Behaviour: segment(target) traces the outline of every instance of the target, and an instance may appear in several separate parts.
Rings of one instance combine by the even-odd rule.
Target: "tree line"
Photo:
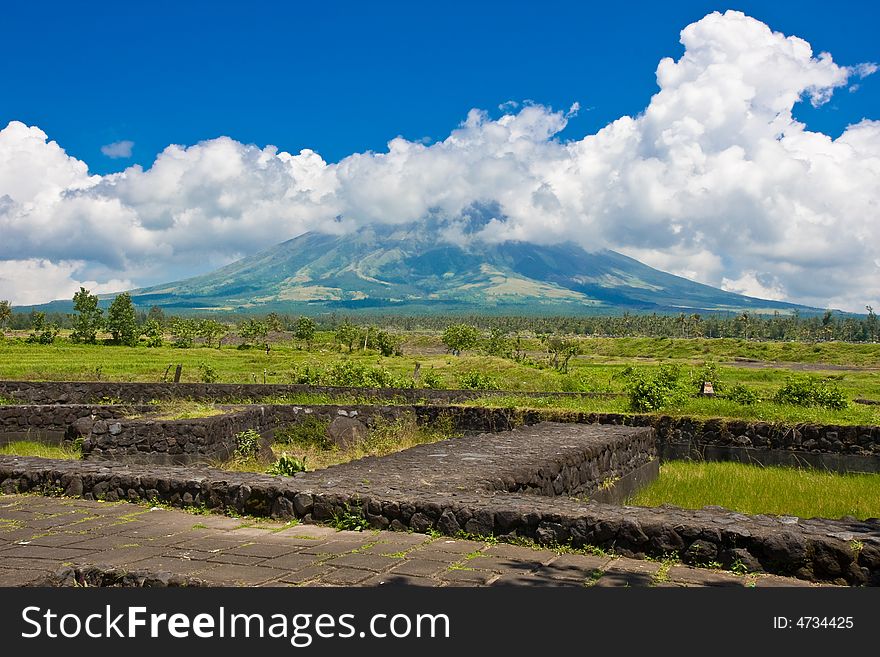
[[[326,313],[313,317],[297,316],[273,312],[263,315],[249,315],[244,319],[237,313],[213,313],[209,316],[167,316],[162,308],[155,306],[146,311],[135,307],[128,293],[118,294],[104,314],[97,297],[83,287],[73,297],[75,313],[14,312],[8,301],[0,301],[0,329],[31,330],[30,340],[50,343],[62,328],[72,330],[72,339],[81,342],[94,342],[98,333],[108,331],[114,344],[136,344],[142,340],[149,346],[161,346],[165,333],[170,333],[174,346],[191,347],[196,341],[217,345],[234,330],[244,344],[264,344],[269,333],[287,331],[310,346],[316,331],[341,331],[340,342],[352,350],[356,342],[390,355],[400,348],[393,332],[423,330],[441,332],[454,325],[466,325],[485,331],[497,330],[507,334],[528,333],[539,336],[548,334],[602,337],[731,338],[770,341],[814,341],[877,342],[880,338],[880,323],[872,306],[866,306],[866,315],[844,314],[828,310],[821,315],[782,314],[776,311],[771,315],[743,312],[734,313],[624,314],[611,316],[550,316],[432,315],[412,316],[390,315],[346,315]]]

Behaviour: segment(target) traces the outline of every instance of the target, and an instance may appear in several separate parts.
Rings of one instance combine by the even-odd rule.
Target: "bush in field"
[[[360,335],[359,329],[346,320],[338,326],[335,332],[335,339],[340,345],[347,346],[349,353],[352,352],[355,344],[358,340]]]
[[[7,323],[12,315],[12,308],[10,302],[7,300],[0,300],[0,331]]]
[[[723,398],[734,402],[741,405],[751,405],[760,402],[758,395],[752,390],[741,384],[736,384],[729,387],[721,396]]]
[[[108,311],[107,328],[112,335],[112,339],[115,344],[129,346],[136,346],[139,335],[135,311],[129,293],[121,293],[114,299]]]
[[[197,320],[175,317],[171,320],[169,328],[173,339],[173,346],[177,348],[190,348],[194,346],[195,338],[198,332],[198,324]]]
[[[421,386],[425,388],[438,389],[443,388],[443,381],[441,376],[440,376],[433,367],[421,373]]]
[[[446,327],[442,336],[442,341],[449,352],[456,356],[460,355],[462,351],[473,348],[478,343],[479,337],[479,331],[474,327],[467,324],[455,324]]]
[[[55,341],[59,331],[59,327],[53,323],[47,323],[45,313],[38,311],[32,311],[31,315],[32,333],[26,338],[26,343],[51,344]]]
[[[699,369],[690,371],[690,380],[692,389],[697,393],[702,392],[702,386],[704,382],[712,382],[715,393],[719,394],[723,392],[723,387],[719,380],[719,375],[716,363],[712,361],[706,361]]]
[[[789,377],[785,384],[776,394],[773,400],[777,403],[809,407],[815,406],[838,410],[848,407],[848,401],[839,387],[829,381],[811,377]]]
[[[403,341],[402,337],[397,335],[391,334],[383,330],[379,330],[372,337],[370,346],[374,348],[381,353],[381,355],[387,357],[395,355],[402,355],[400,347]]]
[[[77,314],[73,320],[73,331],[70,339],[75,342],[81,342],[89,344],[95,344],[98,331],[102,329],[104,324],[103,311],[99,306],[98,296],[91,294],[85,287],[80,287],[80,290],[73,297],[74,309]]]
[[[212,319],[205,319],[203,320],[197,320],[196,329],[197,334],[204,339],[206,347],[211,347],[216,339],[218,349],[223,336],[228,332],[227,325]]]
[[[458,380],[459,384],[463,389],[484,390],[499,390],[500,386],[496,379],[480,371],[470,371],[459,375]]]
[[[310,318],[305,316],[301,316],[297,320],[294,327],[294,337],[305,342],[307,346],[307,350],[311,348],[311,344],[314,339],[316,330],[316,322]]]
[[[141,336],[144,338],[146,346],[151,348],[160,347],[163,345],[163,334],[162,327],[158,320],[154,319],[148,319],[141,330]]]
[[[511,355],[511,343],[507,330],[499,326],[492,326],[483,346],[483,350],[486,355],[501,357],[507,357]]]
[[[268,323],[251,318],[242,323],[239,327],[238,333],[242,341],[241,348],[249,348],[258,344],[266,345],[266,340],[269,330]]]
[[[640,412],[648,412],[660,410],[673,403],[682,400],[687,394],[686,388],[682,385],[680,369],[676,366],[664,364],[653,370],[639,369],[630,369],[626,375],[628,379],[626,388],[632,410]]]
[[[275,429],[274,440],[276,444],[284,444],[302,447],[309,447],[324,450],[331,450],[337,447],[330,438],[327,432],[330,421],[310,415],[305,417],[299,422]]]
[[[317,385],[351,387],[400,388],[411,388],[415,384],[410,377],[397,376],[386,369],[378,367],[371,367],[352,361],[344,360],[333,364],[325,368],[315,365],[306,365],[293,371],[291,375],[291,382],[295,384]]]
[[[203,383],[216,383],[219,379],[219,375],[216,369],[211,365],[207,363],[200,363],[198,367],[200,374],[200,378]]]

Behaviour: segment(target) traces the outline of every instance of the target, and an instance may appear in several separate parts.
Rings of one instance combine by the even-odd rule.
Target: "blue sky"
[[[572,2],[260,2],[31,2],[5,3],[0,48],[0,127],[12,119],[39,127],[97,174],[117,171],[135,162],[148,167],[169,143],[188,144],[224,135],[245,143],[272,144],[294,153],[307,146],[334,162],[353,152],[383,149],[391,137],[443,139],[473,106],[498,114],[499,103],[529,99],[559,109],[578,101],[582,108],[559,137],[580,138],[622,115],[641,112],[656,89],[655,68],[661,57],[682,55],[678,34],[682,27],[714,10],[739,9],[786,34],[796,34],[844,64],[879,60],[876,31],[880,21],[880,3],[798,1],[717,3],[704,1],[600,3]],[[802,102],[794,113],[811,128],[833,135],[880,108],[880,75],[865,79],[857,93],[839,95],[817,110]],[[102,154],[100,146],[125,140],[133,141],[132,157],[113,159]]]
[[[308,231],[343,233],[369,225],[410,223],[431,217],[441,239],[476,244],[512,240],[545,244],[573,241],[589,250],[611,248],[665,271],[741,294],[855,311],[880,304],[880,104],[880,3],[790,1],[719,3],[706,1],[601,3],[567,2],[204,2],[50,3],[34,0],[5,5],[0,38],[0,297],[21,304],[68,298],[81,284],[101,293],[157,284],[205,272]],[[475,207],[491,213],[476,233],[464,230]]]

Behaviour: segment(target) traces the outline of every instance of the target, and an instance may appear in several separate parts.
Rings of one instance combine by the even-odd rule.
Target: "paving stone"
[[[584,555],[561,555],[550,563],[535,570],[535,576],[583,581],[591,578],[596,571],[603,571],[611,559],[603,557]]]
[[[265,558],[273,558],[298,551],[299,547],[283,543],[277,543],[256,542],[228,549],[226,553],[247,556],[257,556]]]
[[[385,573],[376,575],[360,583],[359,586],[407,586],[436,587],[440,585],[439,581],[424,577],[392,573]]]
[[[217,563],[241,565],[256,565],[267,560],[266,558],[261,556],[250,556],[235,554],[228,552],[218,552],[220,553],[211,554],[207,559],[208,562],[213,563]]]
[[[643,573],[623,571],[608,572],[596,571],[592,578],[588,578],[588,582],[593,586],[600,587],[646,587],[653,586],[655,582],[653,577],[647,573]]]
[[[152,572],[169,572],[178,575],[192,575],[211,567],[206,561],[196,561],[184,559],[178,559],[170,557],[158,556],[136,562],[136,568]]]
[[[488,571],[470,570],[455,569],[448,570],[441,574],[440,578],[450,586],[482,586],[486,585],[491,581],[497,578],[497,574]]]
[[[533,575],[520,573],[508,573],[502,575],[497,579],[491,582],[491,586],[559,587],[583,587],[583,583],[578,582],[574,580],[545,577],[538,577]]]
[[[160,547],[138,547],[134,548],[120,548],[98,552],[92,552],[82,555],[75,560],[79,563],[87,562],[98,565],[119,566],[123,566],[137,563],[144,560],[162,556],[164,550]]]
[[[552,550],[538,549],[514,545],[497,544],[491,545],[484,550],[484,554],[488,556],[530,561],[536,561],[545,565],[561,556]]]
[[[372,571],[343,567],[344,568],[333,569],[320,577],[321,582],[326,583],[349,586],[358,584],[368,579],[374,575]]]
[[[264,563],[265,566],[271,567],[287,571],[295,571],[320,563],[321,558],[317,555],[308,554],[304,554],[296,552],[268,559]]]
[[[338,532],[333,528],[320,525],[308,524],[299,524],[277,532],[275,536],[288,538],[307,539],[325,539],[333,536],[337,536]]]
[[[468,554],[486,548],[486,543],[467,540],[455,540],[439,538],[434,540],[427,544],[424,549],[428,549],[440,552],[446,552],[462,554]]]
[[[450,563],[430,560],[416,559],[408,559],[391,569],[390,573],[416,577],[431,577],[447,571],[449,564]]]
[[[302,554],[327,555],[340,555],[348,553],[363,547],[369,541],[365,536],[365,540],[356,542],[349,540],[333,540],[306,546],[299,550]]]
[[[521,572],[532,572],[543,565],[537,561],[526,561],[506,558],[504,557],[484,557],[482,556],[464,561],[465,566],[479,570],[487,570],[498,573]]]
[[[314,580],[316,580],[333,570],[331,567],[321,564],[311,564],[305,567],[285,572],[278,578],[282,582],[294,584],[307,584]]]
[[[374,572],[382,572],[401,562],[401,559],[377,555],[356,553],[354,554],[348,554],[328,560],[326,563],[338,567],[345,567],[371,571]]]
[[[248,565],[220,564],[198,572],[198,578],[210,583],[215,583],[223,585],[250,586],[255,586],[280,577],[285,574],[277,569]]]
[[[16,587],[23,586],[54,572],[54,569],[48,568],[44,570],[28,569],[12,569],[0,568],[0,587]]]
[[[745,585],[746,581],[744,577],[718,572],[684,566],[674,566],[668,570],[668,577],[670,581],[716,587],[720,586],[725,587],[741,587]]]
[[[745,582],[747,585],[753,582],[756,588],[799,587],[814,587],[818,585],[804,580],[767,575],[757,577],[750,581]]]
[[[11,557],[65,561],[76,559],[88,554],[90,550],[79,549],[72,547],[47,547],[31,544],[22,545],[18,544],[14,544],[3,552],[4,559]]]

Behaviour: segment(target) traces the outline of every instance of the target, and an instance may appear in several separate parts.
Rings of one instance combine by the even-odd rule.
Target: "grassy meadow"
[[[749,515],[762,514],[789,515],[804,517],[840,518],[848,515],[860,519],[880,517],[880,474],[839,474],[821,471],[779,467],[763,467],[755,465],[727,462],[670,461],[662,464],[659,477],[629,500],[629,504],[641,506],[658,506],[664,504],[696,509],[711,505],[720,506]]]
[[[516,392],[590,392],[622,395],[626,390],[628,370],[652,371],[662,364],[678,364],[684,377],[695,376],[706,362],[716,363],[715,388],[743,385],[760,401],[748,405],[717,397],[679,399],[662,409],[664,413],[770,421],[854,424],[880,424],[880,406],[853,404],[838,410],[773,403],[772,397],[789,377],[808,375],[832,382],[850,402],[857,398],[880,399],[880,344],[759,342],[737,339],[625,338],[579,338],[580,354],[571,360],[568,373],[560,373],[549,365],[549,356],[536,338],[526,338],[521,345],[527,357],[519,360],[482,355],[475,350],[456,357],[446,353],[438,333],[403,333],[402,356],[385,357],[372,350],[349,351],[334,344],[332,333],[319,333],[310,348],[289,338],[273,342],[268,353],[260,348],[240,349],[230,345],[181,349],[168,346],[153,348],[74,344],[62,338],[51,345],[30,344],[11,336],[0,340],[0,380],[159,381],[172,378],[177,364],[182,364],[182,382],[212,381],[232,383],[292,383],[305,368],[326,368],[343,363],[379,370],[407,384],[418,362],[422,378],[429,373],[436,387],[452,388],[473,387],[473,376],[479,376],[478,385],[513,392],[505,397],[490,396],[472,403],[601,412],[629,412],[626,397],[574,399],[516,397]]]

